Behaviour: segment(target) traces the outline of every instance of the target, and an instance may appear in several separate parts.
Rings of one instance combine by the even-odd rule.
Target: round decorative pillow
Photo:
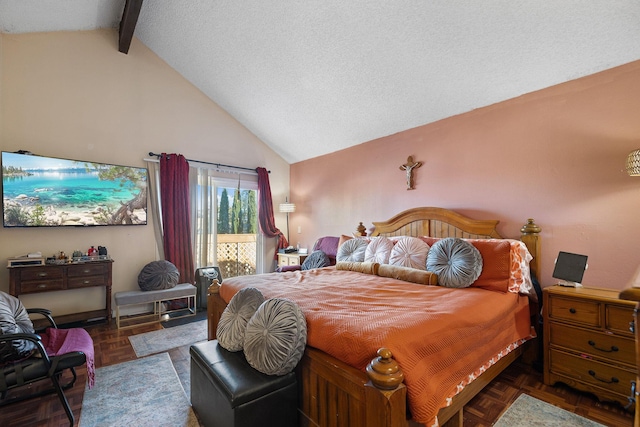
[[[336,258],[337,262],[362,262],[364,261],[366,249],[368,245],[368,240],[356,238],[354,238],[346,241],[339,247]]]
[[[138,284],[141,290],[146,291],[168,289],[175,287],[179,280],[180,274],[176,266],[170,262],[165,260],[149,262],[141,271],[138,276]]]
[[[4,292],[0,292],[0,334],[29,333],[34,333],[33,325],[26,310],[21,301],[17,298]],[[35,349],[35,343],[27,340],[14,340],[0,343],[0,366],[4,363],[21,359],[30,355]]]
[[[379,236],[372,239],[366,249],[364,262],[374,262],[382,264],[388,264],[390,255],[394,247],[394,243],[389,239],[383,236]]]
[[[234,295],[220,317],[217,328],[216,335],[219,345],[229,351],[233,352],[242,350],[244,345],[245,332],[247,323],[255,313],[265,299],[261,292],[255,288],[244,288]]]
[[[301,266],[301,270],[306,270],[325,267],[330,265],[330,260],[327,254],[320,250],[316,250],[309,255],[303,262]]]
[[[289,300],[278,298],[273,298],[264,302],[249,321],[245,332],[244,351],[248,363],[255,369],[265,374],[272,375],[283,375],[293,371],[303,355],[306,344],[307,332],[306,320],[302,311],[295,303]]]
[[[462,288],[470,286],[480,275],[482,271],[483,261],[480,252],[470,243],[459,238],[445,238],[433,244],[428,253],[426,261],[427,270],[437,274],[439,284],[446,287],[457,288]]]
[[[429,245],[420,239],[415,237],[401,237],[395,244],[389,256],[389,264],[393,265],[425,270],[427,255],[430,249]]]

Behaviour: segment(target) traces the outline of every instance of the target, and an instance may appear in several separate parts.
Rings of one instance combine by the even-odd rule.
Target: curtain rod
[[[249,168],[223,164],[197,160],[187,159],[186,158],[187,161],[192,162],[211,165],[218,167],[222,167],[235,169],[248,171],[256,173],[256,169],[253,169]],[[159,158],[163,155],[161,154],[157,154],[152,152],[148,152],[149,156],[153,156]],[[269,174],[272,171],[268,171]]]

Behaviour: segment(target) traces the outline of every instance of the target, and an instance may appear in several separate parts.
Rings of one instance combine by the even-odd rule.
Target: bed
[[[218,321],[230,298],[243,287],[257,287],[268,297],[286,296],[300,305],[307,319],[309,333],[307,347],[297,370],[301,392],[299,405],[301,425],[335,426],[344,425],[390,426],[425,425],[462,425],[462,409],[467,402],[521,354],[526,343],[533,337],[529,297],[523,294],[526,269],[520,271],[523,287],[513,290],[513,272],[508,280],[509,290],[504,292],[472,286],[462,289],[433,286],[433,278],[424,271],[417,275],[423,282],[401,280],[392,274],[385,277],[361,271],[363,263],[338,263],[337,266],[290,273],[275,273],[225,280],[222,287],[211,286],[208,297],[208,338],[214,340]],[[465,239],[478,247],[500,246],[503,259],[506,245],[512,265],[514,248],[526,248],[531,257],[526,266],[537,276],[540,250],[540,229],[531,219],[522,228],[521,241],[503,240],[496,230],[497,220],[474,220],[447,209],[427,207],[407,210],[386,221],[374,222],[374,231],[366,239],[388,239],[398,242],[406,240],[406,236],[419,237],[432,247],[440,238],[455,237]],[[404,382],[395,387],[393,378],[386,382],[378,376],[372,379],[366,374],[369,361],[397,364],[404,374]],[[438,330],[437,340],[417,336],[424,329]],[[482,273],[491,271],[488,253],[482,252],[486,263]],[[349,296],[350,290],[364,284]],[[471,339],[476,339],[475,344],[465,344]],[[427,328],[422,320],[431,322]],[[488,308],[478,308],[487,303]]]

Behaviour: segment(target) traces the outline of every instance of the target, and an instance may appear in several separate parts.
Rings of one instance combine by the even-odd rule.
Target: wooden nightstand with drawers
[[[579,390],[592,393],[601,401],[615,401],[624,406],[629,403],[629,397],[633,397],[632,386],[636,380],[636,362],[634,334],[632,330],[635,302],[618,299],[619,291],[592,288],[552,286],[545,288],[543,294],[544,338],[544,383],[550,385],[561,382]]]
[[[307,256],[306,254],[300,254],[296,252],[290,253],[278,253],[278,267],[293,265],[302,265]]]

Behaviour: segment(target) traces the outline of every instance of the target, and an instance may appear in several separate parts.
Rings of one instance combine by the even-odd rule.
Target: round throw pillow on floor
[[[216,335],[219,345],[229,351],[233,352],[242,350],[244,345],[245,331],[248,322],[265,300],[261,292],[255,288],[244,288],[234,295],[220,317],[216,333]]]
[[[168,289],[175,287],[179,280],[180,274],[176,266],[170,262],[165,260],[149,262],[140,272],[138,278],[138,284],[141,290],[146,291]]]
[[[244,349],[245,356],[249,364],[255,369],[267,375],[283,375],[292,372],[302,357],[306,345],[307,331],[306,320],[302,311],[295,303],[289,300],[278,298],[273,298],[264,302],[249,321],[245,332]]]

